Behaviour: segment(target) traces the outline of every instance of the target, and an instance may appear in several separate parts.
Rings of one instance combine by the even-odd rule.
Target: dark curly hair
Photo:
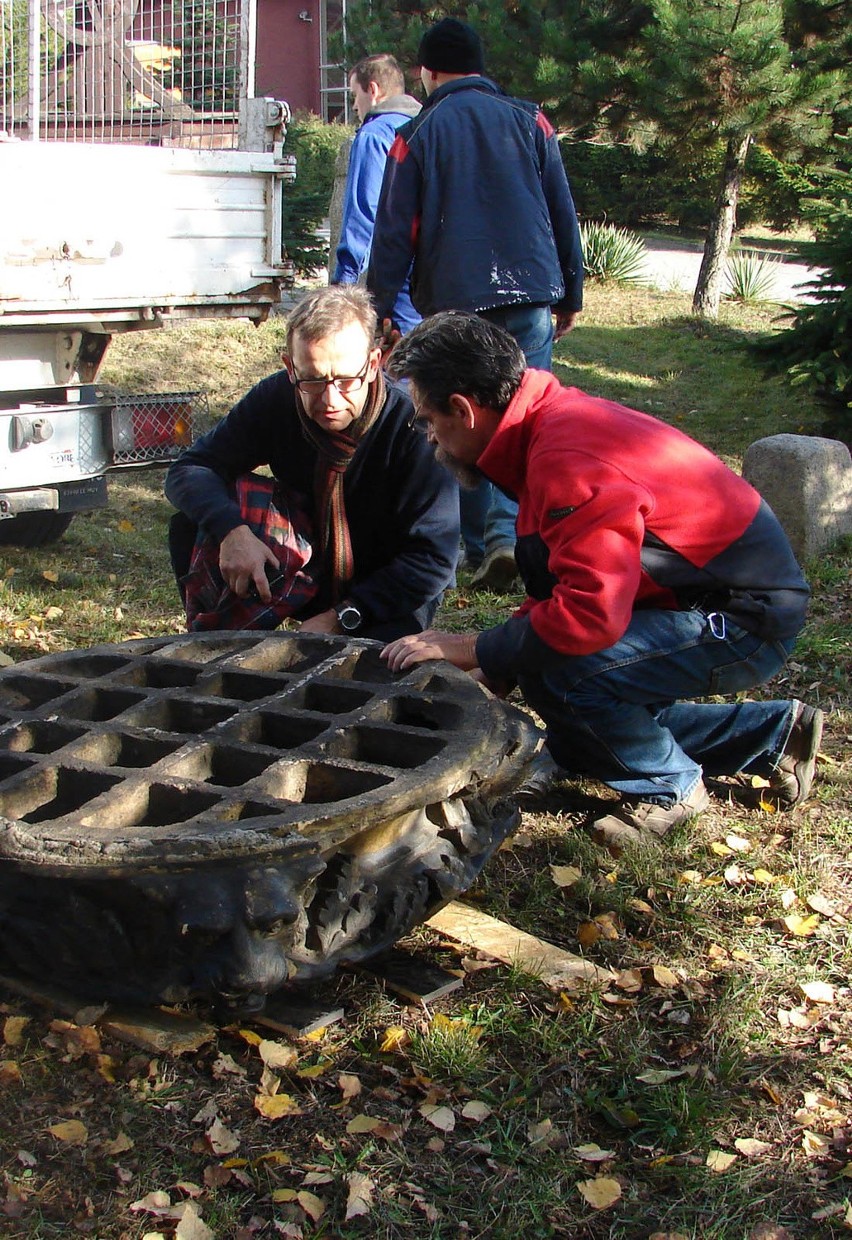
[[[409,377],[428,405],[439,412],[449,412],[449,398],[454,392],[468,397],[484,407],[503,413],[518,390],[526,365],[524,354],[512,336],[502,328],[474,314],[450,311],[436,314],[426,319],[400,340],[389,359],[388,369],[393,378]]]

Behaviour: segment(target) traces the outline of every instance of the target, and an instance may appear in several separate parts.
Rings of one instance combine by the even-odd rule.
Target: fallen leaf
[[[777,876],[762,868],[758,868],[753,871],[752,877],[754,881],[762,885],[770,885],[776,883],[778,880]]]
[[[7,1016],[3,1025],[3,1038],[5,1045],[16,1047],[20,1046],[24,1043],[23,1031],[28,1023],[30,1018],[25,1016]]]
[[[674,972],[666,966],[660,965],[654,965],[651,969],[651,975],[655,983],[662,988],[672,988],[680,985],[680,980]]]
[[[409,1032],[403,1027],[399,1026],[389,1026],[384,1031],[383,1040],[380,1046],[380,1051],[386,1053],[398,1051],[410,1043],[411,1039]]]
[[[305,1213],[315,1222],[321,1218],[325,1211],[325,1203],[319,1198],[313,1194],[304,1190],[300,1190],[296,1195],[295,1200]]]
[[[276,1120],[289,1115],[301,1115],[304,1111],[297,1101],[289,1094],[275,1094],[257,1093],[254,1098],[254,1106],[258,1113],[268,1119]]]
[[[88,1140],[88,1130],[80,1120],[72,1119],[49,1126],[48,1131],[59,1141],[72,1146],[84,1146]]]
[[[230,1054],[220,1052],[216,1059],[212,1065],[212,1073],[215,1079],[220,1080],[224,1079],[229,1076],[233,1076],[242,1078],[246,1076],[246,1069],[236,1062]]]
[[[132,532],[135,528],[134,523],[125,518],[119,520],[118,525],[118,530],[122,532]]]
[[[574,1154],[580,1159],[584,1161],[594,1162],[607,1161],[615,1156],[615,1151],[603,1149],[595,1143],[589,1143],[582,1145],[573,1148]]]
[[[788,913],[798,902],[798,894],[791,888],[785,888],[780,897],[782,906]]]
[[[708,1154],[706,1160],[706,1166],[712,1172],[719,1174],[726,1172],[737,1160],[737,1156],[729,1152],[718,1150],[711,1150]]]
[[[440,1106],[424,1103],[417,1109],[424,1119],[442,1132],[453,1132],[456,1121],[455,1115],[451,1108],[446,1106]]]
[[[642,990],[643,980],[641,970],[637,969],[623,969],[617,975],[614,983],[616,987],[629,993],[634,993]]]
[[[686,1069],[674,1070],[653,1069],[638,1075],[636,1079],[646,1084],[653,1085],[663,1084],[680,1077],[686,1074]]]
[[[701,872],[694,870],[685,870],[678,877],[678,882],[691,885],[697,885],[702,882],[704,877]]]
[[[731,833],[725,837],[725,844],[735,852],[746,852],[751,851],[753,846],[751,841],[744,837]]]
[[[550,865],[549,869],[554,883],[559,888],[568,888],[576,884],[582,877],[582,870],[577,867],[569,865]]]
[[[474,1100],[466,1103],[461,1112],[461,1117],[479,1123],[489,1117],[492,1113],[491,1108],[483,1102]]]
[[[622,1196],[622,1189],[620,1184],[616,1179],[609,1177],[598,1177],[590,1180],[577,1183],[578,1190],[589,1205],[596,1210],[600,1210],[608,1208],[615,1204]]]
[[[338,1077],[338,1085],[341,1091],[342,1101],[347,1102],[351,1099],[359,1095],[362,1091],[362,1085],[359,1077],[355,1074],[345,1073],[341,1072]]]
[[[807,983],[801,985],[800,988],[805,997],[814,1003],[821,1004],[832,1004],[835,1000],[835,992],[834,987],[827,983],[815,981]]]
[[[115,1156],[134,1148],[134,1142],[125,1132],[119,1132],[117,1136],[111,1141],[105,1143],[103,1148],[105,1153],[109,1156]]]
[[[578,928],[577,937],[580,946],[587,948],[593,946],[601,937],[601,932],[599,927],[593,922],[581,923]]]
[[[819,915],[815,914],[808,917],[803,917],[796,914],[791,914],[781,919],[782,926],[790,933],[796,936],[805,937],[814,933],[820,921]]]
[[[347,1221],[355,1217],[368,1214],[372,1206],[372,1200],[374,1188],[374,1181],[366,1175],[353,1170],[347,1177],[349,1188],[345,1216]]]
[[[738,1152],[749,1158],[758,1157],[772,1149],[772,1144],[752,1138],[739,1138],[734,1141],[734,1145]]]
[[[601,913],[593,919],[595,925],[599,928],[601,936],[605,941],[617,941],[620,936],[615,914],[611,913]]]
[[[723,857],[726,857],[732,855],[733,850],[725,844],[718,841],[713,841],[710,846],[711,851],[716,855]]]
[[[205,1133],[206,1139],[213,1153],[220,1155],[232,1153],[239,1147],[240,1138],[223,1124],[217,1117]]]
[[[316,1079],[324,1075],[330,1070],[332,1066],[331,1062],[324,1062],[296,1070],[296,1074],[299,1078],[306,1079]]]
[[[536,1145],[547,1146],[554,1135],[554,1127],[551,1119],[545,1117],[542,1121],[528,1124],[527,1134],[528,1140],[531,1145]]]
[[[298,1059],[298,1054],[295,1048],[275,1040],[263,1039],[257,1045],[258,1052],[264,1064],[271,1070],[281,1069],[286,1070],[296,1067]]]
[[[132,1213],[147,1213],[157,1216],[162,1216],[170,1213],[172,1208],[170,1196],[163,1191],[157,1190],[149,1193],[142,1198],[134,1202],[128,1207]]]
[[[805,898],[805,902],[812,911],[823,915],[830,918],[837,916],[837,909],[836,905],[821,893],[817,892]]]
[[[831,1142],[814,1132],[806,1129],[803,1133],[801,1143],[804,1153],[809,1157],[815,1157],[823,1155],[829,1151]]]
[[[0,1086],[14,1085],[22,1082],[22,1076],[19,1065],[15,1060],[4,1060],[0,1062]]]
[[[183,1213],[178,1223],[174,1233],[175,1240],[214,1240],[215,1233],[204,1223],[195,1205],[191,1201],[186,1203]]]
[[[44,580],[53,583],[58,583],[59,577],[56,572],[49,570],[44,570],[41,575]]]
[[[378,1118],[361,1113],[347,1123],[346,1128],[347,1133],[352,1134],[360,1134],[372,1132],[382,1121]]]

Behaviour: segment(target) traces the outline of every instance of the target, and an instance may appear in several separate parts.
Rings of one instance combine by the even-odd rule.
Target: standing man
[[[400,129],[390,150],[377,213],[367,283],[374,295],[380,320],[392,314],[393,303],[414,259],[411,299],[422,316],[449,309],[474,312],[511,332],[533,368],[550,369],[552,343],[571,329],[582,306],[583,258],[575,209],[553,128],[535,105],[507,95],[484,74],[483,50],[478,34],[464,22],[448,17],[425,31],[418,50],[422,80],[428,99],[419,115]],[[487,482],[471,496],[463,496],[462,533],[470,564],[482,559],[472,585],[504,590],[516,576],[514,519],[517,510],[513,500]]]
[[[476,316],[449,313],[427,320],[401,341],[391,361],[392,372],[409,377],[418,416],[440,457],[470,481],[481,473],[519,497],[517,556],[528,596],[519,611],[504,623],[477,634],[425,633],[391,642],[382,653],[395,672],[436,657],[480,674],[491,686],[518,684],[526,700],[546,723],[550,754],[566,771],[594,776],[622,794],[620,806],[595,821],[598,837],[612,846],[653,839],[704,810],[709,800],[703,776],[754,774],[766,778],[780,808],[798,805],[810,791],[823,724],[822,711],[796,701],[689,701],[739,693],[765,682],[782,668],[804,621],[809,592],[780,523],[756,491],[704,447],[651,416],[561,386],[552,375],[525,368],[523,356],[509,334]]]
[[[235,483],[263,465],[283,490],[286,508],[304,510],[311,525],[308,568],[319,589],[294,615],[304,631],[349,634],[388,640],[393,636],[420,631],[432,621],[443,592],[453,579],[458,543],[457,487],[413,424],[414,409],[407,393],[383,378],[375,312],[365,288],[328,286],[306,294],[288,315],[284,370],[267,377],[250,390],[212,431],[202,437],[168,469],[165,494],[178,510],[169,529],[172,561],[179,583],[185,577],[198,531],[212,542],[223,584],[241,601],[256,595],[267,606],[272,601],[268,569],[279,579],[293,560],[282,560],[255,530],[264,526],[235,496]]]
[[[349,87],[360,127],[352,142],[343,204],[340,241],[337,247],[337,264],[330,283],[335,284],[355,284],[366,270],[369,258],[377,207],[388,153],[399,127],[419,113],[421,104],[405,92],[404,74],[393,55],[381,53],[366,57],[355,65],[349,77]],[[390,316],[403,334],[421,319],[412,305],[407,275],[393,304]]]

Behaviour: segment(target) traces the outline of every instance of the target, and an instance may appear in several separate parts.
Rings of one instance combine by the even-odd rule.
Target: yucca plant
[[[726,285],[725,295],[730,299],[745,304],[772,300],[779,266],[779,261],[756,252],[743,250],[735,253],[729,258],[725,273]]]
[[[638,282],[645,278],[645,243],[637,234],[610,224],[587,222],[581,226],[581,238],[584,256],[584,266],[587,276],[602,283],[611,282],[623,283]]]

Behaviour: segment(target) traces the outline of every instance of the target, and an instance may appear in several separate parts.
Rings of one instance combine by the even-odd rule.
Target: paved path
[[[702,245],[698,241],[692,246],[665,247],[665,243],[646,239],[646,278],[652,286],[665,291],[692,292],[696,284],[702,256]],[[779,260],[776,267],[773,300],[780,302],[801,301],[813,301],[812,297],[801,286],[819,271],[799,263]]]

